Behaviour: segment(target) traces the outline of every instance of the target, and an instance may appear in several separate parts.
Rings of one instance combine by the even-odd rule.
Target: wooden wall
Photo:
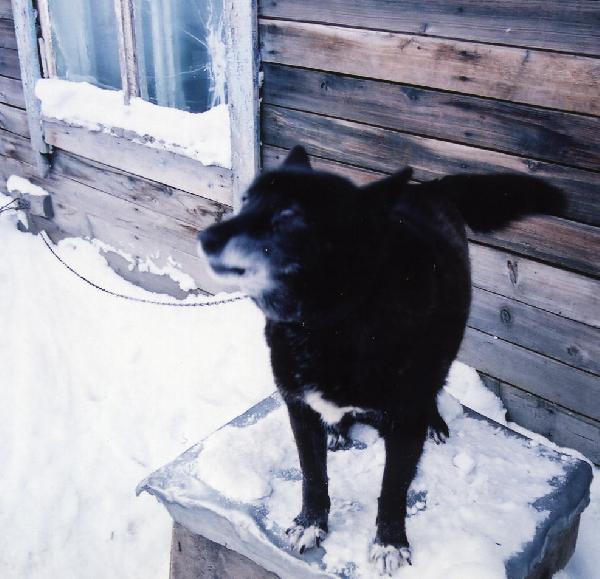
[[[13,174],[29,178],[49,191],[53,198],[59,235],[64,234],[95,237],[140,259],[158,255],[155,261],[162,265],[170,255],[189,272],[206,291],[219,290],[208,277],[196,256],[196,232],[221,218],[231,209],[228,205],[203,197],[203,187],[230,187],[229,171],[216,170],[209,180],[193,160],[179,165],[179,171],[170,171],[167,156],[159,158],[158,151],[101,133],[93,134],[93,138],[74,129],[69,133],[54,130],[51,124],[47,128],[47,139],[54,147],[51,159],[51,170],[46,179],[40,179],[35,169],[36,159],[31,149],[10,0],[0,0],[0,190],[5,190],[6,180]],[[115,262],[124,275],[138,279],[121,259]],[[154,287],[174,291],[169,279],[154,281]],[[91,160],[104,150],[103,163]]]
[[[569,202],[562,218],[532,216],[491,235],[470,235],[475,290],[473,307],[460,358],[481,370],[507,406],[510,418],[565,445],[575,447],[600,463],[600,3],[592,0],[497,0],[408,0],[261,0],[259,27],[264,75],[262,116],[263,166],[272,167],[298,142],[306,146],[316,166],[337,171],[363,183],[411,164],[419,181],[450,173],[512,171],[542,177],[564,189]]]

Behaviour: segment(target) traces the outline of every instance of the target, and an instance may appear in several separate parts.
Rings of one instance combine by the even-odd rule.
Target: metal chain
[[[20,206],[14,207],[10,207],[12,204],[17,203],[20,201],[17,197],[1,207],[0,208],[0,213],[11,210],[18,210]]]
[[[155,305],[175,307],[208,307],[226,304],[248,299],[248,296],[243,295],[211,301],[192,303],[164,302],[124,295],[105,288],[88,279],[79,273],[65,262],[55,251],[52,247],[45,232],[41,230],[40,235],[46,246],[58,261],[67,269],[84,282],[94,288],[114,297],[131,301]]]

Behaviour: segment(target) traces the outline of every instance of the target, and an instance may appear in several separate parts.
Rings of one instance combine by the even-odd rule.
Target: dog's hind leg
[[[292,401],[287,404],[292,430],[296,441],[303,478],[302,487],[302,511],[294,520],[294,524],[286,531],[292,549],[302,553],[306,550],[319,545],[327,534],[330,503],[328,492],[327,465],[327,435],[325,427],[320,417],[312,408],[300,401]]]
[[[439,413],[436,403],[434,404],[431,410],[429,418],[428,437],[436,443],[434,444],[445,444],[449,436],[449,430],[446,423]]]
[[[405,525],[407,495],[409,487],[415,475],[418,463],[421,456],[427,433],[427,425],[424,421],[411,428],[398,429],[394,423],[382,431],[386,450],[386,458],[381,493],[378,503],[377,528],[375,541],[371,551],[371,558],[380,574],[392,575],[400,566],[411,563],[410,552]]]
[[[339,423],[335,424],[326,424],[327,436],[327,447],[329,451],[347,450],[352,448],[352,441],[349,435],[349,431],[354,421],[350,415],[345,415]]]

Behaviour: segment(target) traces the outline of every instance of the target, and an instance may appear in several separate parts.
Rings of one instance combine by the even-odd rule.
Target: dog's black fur
[[[303,507],[290,531],[293,544],[301,551],[319,543],[326,533],[330,505],[326,464],[327,428],[317,410],[323,410],[322,399],[342,409],[343,420],[330,426],[331,434],[342,435],[355,419],[375,426],[385,441],[386,459],[377,520],[374,555],[381,570],[389,572],[410,559],[404,522],[407,495],[428,433],[438,442],[448,437],[448,429],[437,410],[436,399],[461,342],[469,310],[471,286],[465,224],[478,231],[491,231],[522,215],[535,212],[555,213],[562,205],[561,193],[538,179],[516,175],[461,175],[420,184],[410,184],[411,169],[360,188],[340,176],[312,170],[304,149],[296,147],[278,170],[263,174],[251,185],[238,215],[199,234],[203,250],[216,273],[239,281],[266,315],[266,331],[276,383],[287,404],[303,473]]]

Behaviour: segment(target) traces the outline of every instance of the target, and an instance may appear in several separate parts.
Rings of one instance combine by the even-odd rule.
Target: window
[[[82,112],[81,98],[103,89],[105,95],[98,102],[115,103],[116,91],[122,91],[123,109],[114,117],[124,119],[144,111],[142,117],[148,120],[147,128],[134,135],[128,126],[121,125],[107,131],[104,122],[72,123],[78,129],[85,128],[91,134],[85,140],[98,136],[95,146],[75,150],[70,147],[85,147],[81,138],[73,136],[69,116],[46,115],[42,98],[42,114],[48,143],[100,161],[109,157],[102,154],[102,147],[106,148],[106,132],[110,132],[115,139],[129,139],[133,146],[119,148],[123,156],[122,169],[135,171],[137,159],[132,147],[142,145],[158,148],[164,144],[165,158],[159,162],[172,168],[176,154],[187,157],[185,169],[191,175],[190,157],[208,165],[200,156],[188,155],[191,127],[210,126],[212,134],[223,140],[229,132],[229,123],[214,131],[215,119],[231,119],[231,165],[218,161],[214,163],[231,171],[232,188],[241,189],[255,173],[258,164],[256,22],[255,3],[251,0],[37,0],[42,35],[41,52],[45,78],[58,80],[71,87],[84,82],[94,86],[79,90],[78,115]],[[186,143],[165,143],[164,127],[179,122],[182,130],[172,125],[170,134],[182,134]],[[164,171],[164,183],[181,187],[181,179],[175,185],[167,180],[174,171]],[[198,125],[197,115],[210,114],[206,123]],[[156,179],[159,172],[156,167],[151,176],[139,169],[138,174]],[[182,112],[178,115],[161,113],[161,107]],[[220,185],[207,192],[207,196],[223,189]],[[211,135],[200,135],[199,141],[210,141]],[[229,106],[229,115],[215,114]],[[66,96],[63,87],[53,92]],[[160,125],[160,130],[156,136],[151,129]],[[222,170],[218,175],[221,185],[224,177]],[[213,159],[222,159],[224,155],[213,155]],[[97,108],[90,104],[90,115]],[[38,96],[52,91],[39,91]]]
[[[102,88],[113,89],[126,89],[127,97],[139,96],[158,105],[177,108],[195,113],[205,111],[226,101],[225,60],[225,40],[223,24],[223,5],[221,0],[95,0],[46,0],[47,76],[76,81],[85,81]]]
[[[115,8],[113,0],[67,0],[49,0],[48,5],[51,22],[52,45],[54,49],[55,64],[52,68],[53,76],[74,81],[85,81],[103,88],[116,89],[122,88],[119,60],[119,48]]]
[[[202,112],[226,102],[225,55],[222,3],[218,0],[207,1],[203,0],[136,0],[134,4],[136,49],[138,66],[138,81],[142,98],[163,106],[169,106],[193,112]]]

